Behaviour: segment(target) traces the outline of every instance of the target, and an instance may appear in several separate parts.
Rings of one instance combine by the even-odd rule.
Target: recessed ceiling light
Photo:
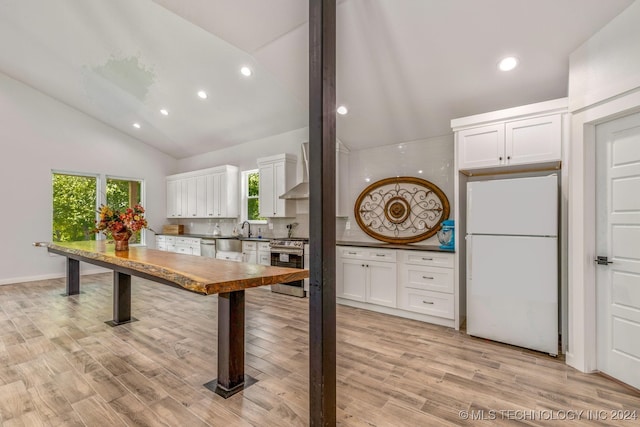
[[[346,115],[348,112],[348,108],[346,106],[342,105],[338,107],[337,110],[336,110],[338,114],[342,115]]]
[[[418,174],[422,174],[423,172],[423,170],[418,170]]]
[[[498,68],[502,71],[508,71],[512,70],[517,67],[517,66],[519,62],[517,58],[515,57],[506,57],[499,61]]]
[[[208,96],[206,92],[202,90],[197,93],[198,97],[200,97],[202,99],[207,99]]]
[[[370,182],[371,179],[369,178],[365,178],[366,183],[367,182]]]
[[[249,67],[245,66],[243,66],[240,70],[241,74],[247,77],[252,75],[252,71]]]
[[[140,124],[136,122],[137,123],[133,123],[133,127],[137,129],[140,129],[141,127],[141,125]]]
[[[168,116],[169,113],[168,110],[164,109],[160,109],[160,113],[165,116]]]

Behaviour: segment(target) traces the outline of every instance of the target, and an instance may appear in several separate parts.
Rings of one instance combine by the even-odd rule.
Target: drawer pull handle
[[[357,252],[348,252],[348,254],[353,255],[357,255]]]
[[[433,261],[433,258],[427,258],[423,257],[422,260],[427,261]]]
[[[423,279],[434,280],[434,277],[426,276],[422,276]]]
[[[387,255],[385,254],[376,254],[377,257],[384,257]]]
[[[425,304],[430,304],[430,305],[434,304],[434,302],[428,301],[423,300],[422,302]]]

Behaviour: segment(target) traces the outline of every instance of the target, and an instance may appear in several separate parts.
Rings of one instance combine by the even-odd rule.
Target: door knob
[[[595,262],[599,265],[607,265],[613,263],[612,261],[608,261],[608,257],[606,256],[597,256],[597,258],[593,261]]]

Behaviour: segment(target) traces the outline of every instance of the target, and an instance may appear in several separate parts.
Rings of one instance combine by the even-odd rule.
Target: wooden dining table
[[[216,379],[203,385],[226,399],[257,381],[244,373],[245,289],[262,286],[299,280],[309,277],[309,270],[243,263],[149,249],[143,246],[132,246],[125,252],[115,251],[114,245],[103,241],[83,241],[37,244],[47,247],[48,251],[66,257],[66,296],[80,294],[80,262],[85,262],[113,270],[113,319],[105,322],[113,327],[136,321],[131,315],[131,275],[205,295],[218,294],[218,374]]]

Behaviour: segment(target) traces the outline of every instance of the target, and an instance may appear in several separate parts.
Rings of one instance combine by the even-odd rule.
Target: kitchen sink
[[[242,241],[237,238],[216,238],[216,251],[233,252],[242,252]]]

